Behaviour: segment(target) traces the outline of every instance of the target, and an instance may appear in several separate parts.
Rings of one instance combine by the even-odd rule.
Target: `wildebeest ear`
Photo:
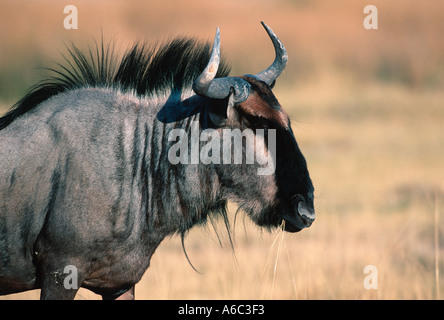
[[[270,88],[273,89],[276,83],[276,79],[270,84]]]
[[[239,121],[239,116],[237,111],[235,110],[234,105],[235,105],[234,98],[234,92],[233,88],[231,88],[230,93],[227,99],[226,111],[222,112],[214,112],[210,110],[209,112],[209,116],[212,122],[217,126],[222,126],[226,124],[228,120],[233,121]]]
[[[231,121],[236,123],[240,121],[240,118],[238,112],[235,108],[234,105],[235,105],[234,98],[234,93],[235,95],[233,88],[232,90],[231,88],[230,93],[228,100],[227,109],[226,116],[227,114],[227,119]]]

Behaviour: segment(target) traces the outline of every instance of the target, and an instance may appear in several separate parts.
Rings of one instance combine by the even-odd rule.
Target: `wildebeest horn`
[[[215,78],[219,66],[220,58],[220,32],[218,27],[217,30],[209,62],[203,71],[193,83],[193,90],[199,95],[215,99],[226,99],[230,93],[232,87],[234,91],[234,95],[233,99],[234,103],[240,103],[247,99],[250,93],[250,84],[246,81],[237,77],[233,77]],[[279,39],[271,29],[263,22],[261,22],[273,43],[275,50],[276,56],[272,65],[263,71],[253,76],[259,80],[263,81],[269,85],[271,85],[282,72],[285,68],[288,60],[287,51]]]
[[[224,99],[228,97],[230,93],[232,87],[234,91],[234,95],[233,99],[236,104],[242,102],[248,98],[250,90],[250,84],[241,78],[233,77],[215,78],[219,66],[220,58],[220,35],[219,28],[217,28],[216,34],[209,62],[204,70],[194,82],[193,85],[193,90],[199,95],[215,99]]]
[[[193,90],[198,94],[202,95],[206,95],[209,88],[212,82],[216,75],[219,66],[220,60],[220,33],[219,28],[217,28],[212,50],[211,54],[210,59],[206,67],[196,80],[194,81],[193,86]]]
[[[278,77],[282,73],[285,68],[287,64],[288,57],[287,52],[283,44],[272,30],[263,22],[261,23],[267,32],[269,36],[273,43],[275,50],[275,59],[272,65],[266,69],[259,73],[255,75],[256,78],[267,83],[270,86]]]

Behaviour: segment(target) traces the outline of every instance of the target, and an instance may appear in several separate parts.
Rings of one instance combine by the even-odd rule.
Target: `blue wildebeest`
[[[70,57],[53,69],[54,75],[32,88],[0,121],[0,295],[41,288],[41,299],[73,299],[79,286],[89,289],[106,299],[134,298],[134,287],[148,267],[153,253],[165,237],[176,233],[182,236],[193,226],[218,216],[226,220],[226,201],[235,202],[256,224],[269,228],[285,225],[285,231],[295,232],[311,225],[314,219],[313,187],[304,157],[298,147],[288,117],[271,90],[287,63],[287,52],[273,30],[263,24],[275,48],[276,58],[270,67],[255,75],[228,77],[229,67],[220,56],[220,38],[218,29],[212,50],[209,45],[185,38],[176,39],[162,46],[136,44],[118,61],[111,46],[98,45],[85,54],[74,46],[69,48]],[[176,128],[189,133],[197,122],[197,130],[216,132],[231,129],[261,129],[262,137],[255,136],[253,147],[262,141],[269,149],[275,148],[273,170],[267,174],[258,175],[257,170],[263,163],[240,164],[171,162],[169,149],[177,142],[170,134]],[[76,272],[77,285],[66,286],[67,267]],[[240,149],[244,156],[252,150],[243,145]],[[273,130],[275,141],[266,138]]]

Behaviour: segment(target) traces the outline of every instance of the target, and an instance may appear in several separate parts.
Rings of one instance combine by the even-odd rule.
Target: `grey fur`
[[[168,150],[173,142],[168,141],[169,132],[178,127],[189,131],[192,121],[199,121],[201,129],[213,127],[218,130],[251,126],[255,116],[245,114],[234,104],[222,127],[215,127],[208,114],[227,107],[227,99],[214,100],[194,95],[191,89],[191,81],[182,82],[172,81],[169,88],[141,94],[136,90],[120,89],[118,84],[72,85],[59,90],[34,106],[19,111],[11,116],[0,131],[0,295],[42,287],[41,299],[72,299],[77,290],[66,290],[61,279],[65,266],[70,265],[77,267],[79,284],[107,298],[114,298],[130,289],[138,282],[149,265],[151,256],[164,238],[175,233],[183,235],[194,225],[206,222],[209,215],[226,217],[226,205],[229,200],[235,202],[259,225],[270,228],[277,227],[284,218],[288,223],[287,231],[297,231],[312,224],[303,217],[313,218],[313,189],[304,158],[290,129],[275,127],[268,122],[261,127],[277,129],[277,173],[261,176],[256,174],[259,164],[226,165],[222,164],[171,164],[168,160]],[[257,92],[263,95],[272,95],[267,87],[270,92]],[[192,71],[198,75],[202,69]]]

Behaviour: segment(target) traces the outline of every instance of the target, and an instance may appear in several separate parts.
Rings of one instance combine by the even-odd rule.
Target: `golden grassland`
[[[230,207],[235,250],[231,249],[223,224],[216,226],[222,243],[221,247],[212,225],[193,229],[185,239],[185,247],[192,263],[202,274],[195,272],[187,262],[178,236],[166,239],[153,256],[150,267],[136,288],[136,298],[144,299],[442,299],[444,294],[444,126],[444,92],[443,88],[444,44],[441,37],[444,6],[440,0],[421,4],[413,1],[373,1],[380,13],[380,30],[367,31],[362,28],[363,4],[356,1],[223,1],[214,12],[210,2],[182,2],[130,2],[117,1],[104,7],[103,2],[76,1],[80,13],[88,11],[88,17],[80,20],[78,33],[71,33],[61,28],[60,7],[52,6],[55,1],[42,1],[42,10],[29,3],[29,12],[12,0],[1,3],[11,14],[0,20],[0,39],[5,46],[0,47],[0,70],[6,70],[0,78],[0,112],[23,94],[25,88],[38,78],[38,72],[32,69],[48,56],[52,59],[61,51],[65,38],[83,43],[103,30],[115,34],[122,44],[151,35],[158,39],[182,32],[211,40],[216,24],[221,27],[223,52],[232,60],[234,74],[255,72],[272,61],[273,51],[257,21],[264,20],[275,30],[288,48],[290,60],[288,68],[279,80],[274,92],[291,117],[296,138],[306,158],[315,188],[317,219],[310,228],[294,234],[261,230],[240,212],[234,221],[235,206]],[[367,264],[377,266],[379,288],[367,290],[363,284]],[[38,299],[39,290],[3,297],[7,299]],[[76,299],[95,299],[99,297],[81,288]],[[38,12],[45,12],[44,22],[33,27]],[[15,26],[12,34],[5,31],[9,25]],[[28,41],[31,49],[23,51]]]

